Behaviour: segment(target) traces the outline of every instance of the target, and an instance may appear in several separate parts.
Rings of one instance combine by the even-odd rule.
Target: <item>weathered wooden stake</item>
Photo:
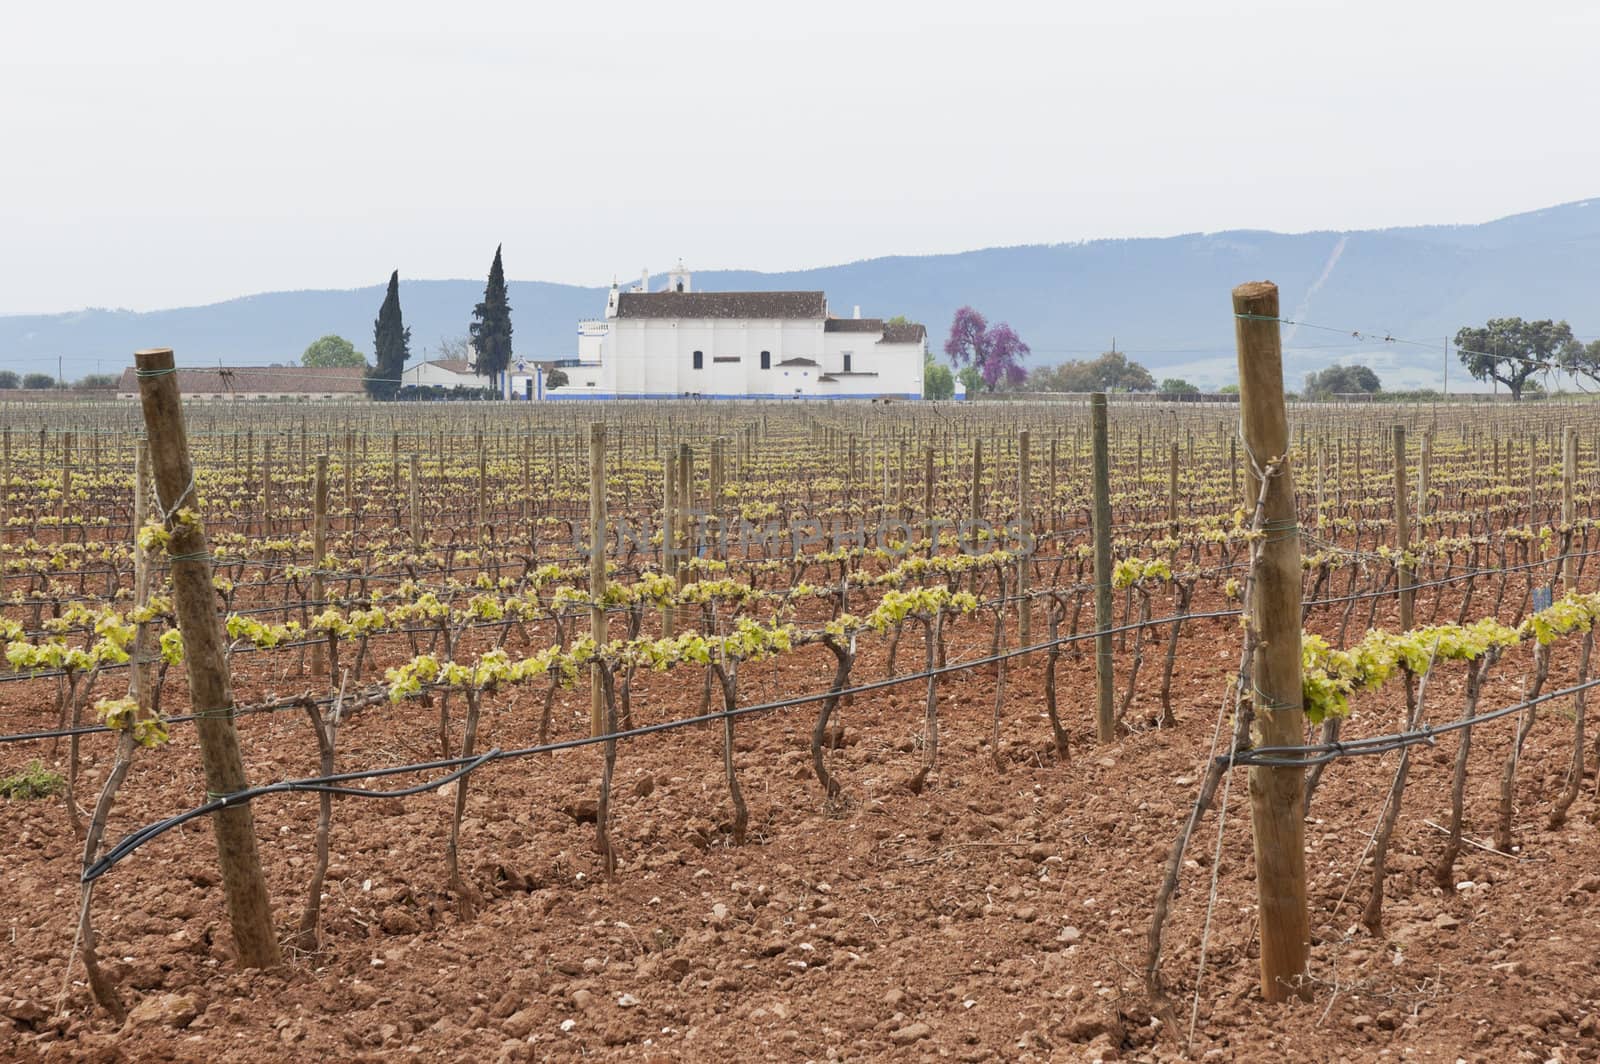
[[[1022,429],[1018,434],[1018,522],[1020,526],[1017,585],[1018,603],[1018,646],[1027,647],[1031,640],[1030,559],[1030,544],[1033,538],[1033,525],[1031,501],[1031,463],[1030,432]]]
[[[325,454],[319,454],[316,459],[313,499],[313,569],[311,585],[311,597],[315,605],[314,612],[320,613],[324,608],[325,585],[323,569],[325,563],[328,526],[327,506],[329,457]],[[326,640],[318,639],[311,645],[311,673],[313,677],[323,677],[328,673]]]
[[[1404,424],[1395,424],[1392,429],[1396,547],[1400,554],[1397,564],[1397,585],[1399,605],[1399,627],[1404,633],[1413,627],[1413,605],[1414,593],[1411,587],[1413,581],[1411,567],[1404,561],[1410,542],[1410,525],[1406,478],[1405,443],[1406,434]]]
[[[174,602],[185,649],[185,663],[208,796],[224,796],[244,790],[247,785],[233,714],[233,703],[206,535],[196,512],[198,504],[171,349],[140,350],[135,354],[144,420],[149,439],[156,492],[170,536],[168,549]],[[272,967],[280,961],[268,892],[258,857],[251,806],[244,802],[224,806],[212,814],[223,888],[240,964],[249,967]]]
[[[1093,520],[1092,524],[1095,597],[1096,646],[1097,738],[1102,743],[1112,742],[1116,736],[1113,700],[1112,613],[1111,515],[1107,424],[1107,402],[1105,392],[1092,394]]]
[[[1563,437],[1562,530],[1563,534],[1564,554],[1562,569],[1563,589],[1566,593],[1576,592],[1576,561],[1573,548],[1573,527],[1575,519],[1575,491],[1578,454],[1576,429],[1569,425],[1565,427]]]
[[[421,499],[421,463],[419,454],[413,452],[410,457],[409,480],[409,515],[410,535],[414,546],[422,543]]]
[[[1268,281],[1241,285],[1233,291],[1243,437],[1252,465],[1247,479],[1253,492],[1261,492],[1264,538],[1259,551],[1248,610],[1258,641],[1254,658],[1254,743],[1258,746],[1300,746],[1305,736],[1301,668],[1301,555],[1283,388],[1278,288]],[[1251,767],[1249,774],[1261,940],[1260,958],[1262,995],[1269,1001],[1281,1001],[1293,994],[1308,999],[1311,987],[1304,981],[1309,945],[1302,808],[1304,773],[1303,767]],[[1256,469],[1264,470],[1279,462],[1264,489],[1257,482]]]
[[[606,587],[606,478],[605,455],[606,427],[601,421],[590,425],[590,510],[589,519],[591,622],[591,635],[597,648],[603,647],[607,639],[607,615],[603,603]],[[591,736],[600,736],[606,733],[605,701],[602,668],[598,662],[591,665]]]

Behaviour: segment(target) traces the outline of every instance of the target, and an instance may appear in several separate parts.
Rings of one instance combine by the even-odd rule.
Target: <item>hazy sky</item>
[[[1480,220],[1600,194],[1594,47],[1600,40],[1600,6],[1589,2],[1120,2],[810,2],[368,3],[286,0],[257,4],[98,1],[0,6],[0,313],[190,305],[264,290],[375,285],[396,267],[404,278],[481,277],[499,241],[512,278],[598,284],[682,257],[693,268],[788,269],[882,255],[1242,227],[1292,230]]]

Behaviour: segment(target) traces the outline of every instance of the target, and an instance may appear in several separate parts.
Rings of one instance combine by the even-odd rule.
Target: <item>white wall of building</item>
[[[548,399],[657,398],[696,396],[707,398],[879,397],[921,398],[924,364],[923,343],[883,343],[881,326],[828,332],[824,318],[735,319],[720,318],[617,317],[614,291],[606,318],[578,323],[578,366],[564,367],[570,384],[547,392]],[[851,352],[851,375],[823,378],[843,370],[843,354]],[[700,369],[694,369],[695,352],[700,352]],[[768,352],[767,368],[762,368],[762,352]]]

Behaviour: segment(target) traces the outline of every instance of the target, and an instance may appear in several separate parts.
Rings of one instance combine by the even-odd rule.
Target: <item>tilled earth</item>
[[[1382,935],[1360,926],[1371,878],[1363,857],[1399,755],[1346,760],[1328,769],[1307,821],[1313,1000],[1280,1006],[1261,1001],[1246,773],[1232,780],[1220,849],[1215,812],[1198,827],[1166,930],[1167,1008],[1153,1008],[1141,979],[1153,899],[1173,840],[1194,799],[1238,652],[1235,622],[1192,622],[1173,682],[1178,725],[1158,728],[1159,653],[1148,654],[1128,734],[1111,745],[1094,744],[1090,656],[1060,659],[1061,710],[1074,744],[1067,761],[1055,758],[1043,709],[1041,661],[1006,675],[999,771],[989,739],[996,681],[991,668],[940,680],[941,767],[921,785],[923,681],[861,695],[837,713],[844,732],[828,759],[844,793],[827,801],[808,763],[813,705],[738,720],[737,769],[752,818],[744,846],[732,845],[719,726],[684,728],[624,743],[618,753],[612,827],[621,865],[608,881],[593,847],[601,757],[596,746],[491,766],[471,777],[461,854],[481,910],[464,923],[446,886],[444,857],[454,793],[336,801],[321,948],[265,973],[233,965],[210,831],[201,821],[157,838],[109,872],[94,894],[101,955],[132,1012],[120,1028],[93,1006],[72,951],[80,857],[60,798],[7,802],[0,871],[10,929],[0,980],[0,1056],[11,1060],[600,1059],[713,1061],[951,1058],[957,1060],[1600,1060],[1600,836],[1592,776],[1563,828],[1544,826],[1572,756],[1571,704],[1546,704],[1518,766],[1514,854],[1465,847],[1449,895],[1432,884],[1457,739],[1418,749],[1390,855]],[[256,802],[256,824],[283,940],[291,940],[311,870],[317,798],[297,793]],[[204,800],[192,730],[176,726],[171,747],[140,755],[112,815],[108,840]],[[439,757],[438,713],[409,703],[361,711],[339,733],[340,770]],[[303,716],[287,713],[240,721],[252,782],[316,774],[316,743]],[[1468,837],[1487,846],[1514,718],[1475,730],[1467,802]],[[815,648],[741,671],[742,704],[825,687],[832,662]],[[530,688],[492,697],[478,748],[523,746],[536,739],[543,693]],[[698,712],[702,685],[686,672],[640,678],[633,703],[640,724]],[[308,688],[287,654],[238,661],[240,701]],[[0,726],[11,731],[49,726],[52,685],[0,685]],[[1394,731],[1400,715],[1398,683],[1358,704],[1348,735]],[[1481,710],[1519,699],[1529,652],[1520,648],[1492,674]],[[1458,716],[1463,676],[1447,666],[1429,690],[1430,720]],[[110,741],[86,740],[81,800],[88,805],[110,765]],[[5,774],[37,757],[64,767],[66,750],[39,743],[0,748]],[[587,691],[557,701],[558,735],[587,727]],[[1577,643],[1558,648],[1550,686],[1573,680]],[[951,657],[981,655],[987,634],[968,623]],[[877,647],[857,664],[855,683],[885,675]],[[902,672],[921,662],[920,635],[900,651]],[[168,679],[168,710],[185,704],[181,675]]]

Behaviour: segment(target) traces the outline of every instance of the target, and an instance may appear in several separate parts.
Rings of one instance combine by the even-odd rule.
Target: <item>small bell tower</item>
[[[667,291],[677,293],[687,293],[691,291],[691,276],[680,258],[674,268],[669,272]]]

